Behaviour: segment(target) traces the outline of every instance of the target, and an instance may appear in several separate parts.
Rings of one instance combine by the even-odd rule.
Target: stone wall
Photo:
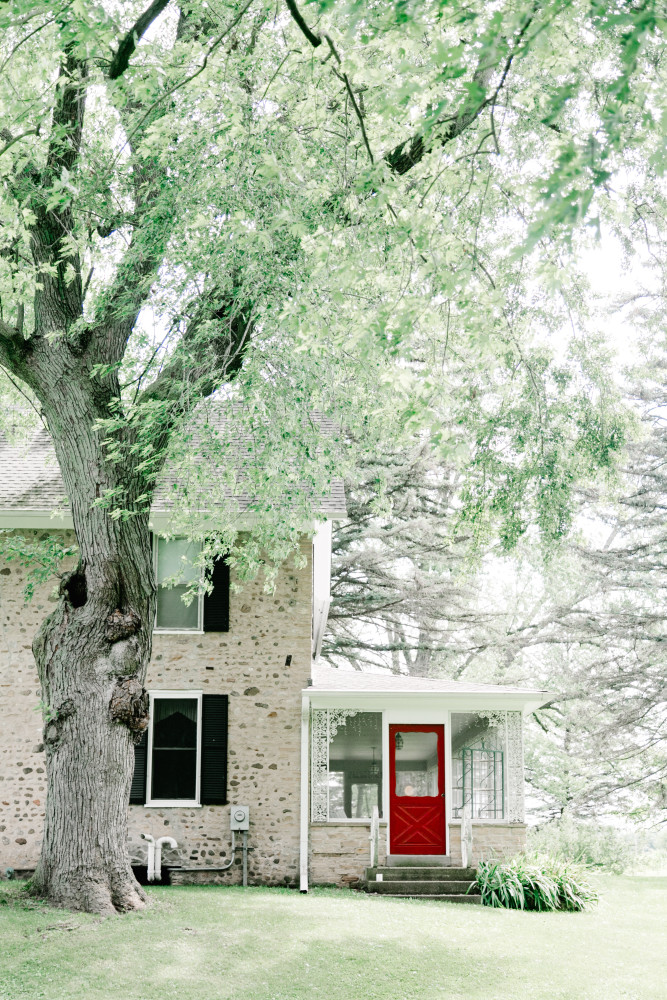
[[[286,565],[273,594],[264,594],[261,579],[244,585],[242,592],[230,596],[230,632],[192,635],[156,634],[146,687],[152,690],[198,690],[229,695],[228,797],[231,803],[250,805],[249,876],[250,883],[293,885],[298,881],[299,851],[300,753],[301,689],[308,684],[311,656],[311,542],[304,539],[302,551],[307,564],[298,570]],[[41,741],[40,692],[31,650],[31,640],[42,618],[49,612],[52,584],[43,587],[28,606],[23,601],[24,572],[15,564],[0,569],[0,708],[3,720],[0,735],[0,878],[6,867],[33,868],[39,855],[44,812],[45,776]],[[163,852],[163,861],[201,870],[225,863],[230,851],[229,807],[173,808],[129,806],[130,847],[135,864],[146,864],[146,847],[139,834],[174,837],[179,845],[175,852]],[[241,881],[240,859],[220,880],[230,883]]]
[[[474,822],[472,828],[472,864],[476,865],[480,860],[492,858],[500,860],[508,859],[526,849],[526,825],[521,823],[488,823]],[[454,866],[459,866],[461,862],[461,822],[449,824],[449,847],[448,852]]]
[[[329,884],[350,885],[364,878],[364,871],[369,863],[369,842],[370,824],[310,824],[310,853],[309,876],[311,884]],[[526,829],[525,824],[473,823],[473,864],[484,858],[509,858],[526,849]],[[461,866],[460,823],[451,823],[449,827],[448,855],[454,867]],[[381,823],[380,832],[379,865],[386,863],[386,824]]]
[[[310,848],[309,879],[311,884],[328,884],[351,885],[364,877],[364,870],[369,864],[370,842],[370,821],[366,823],[347,823],[310,824]],[[381,822],[379,842],[379,863],[384,865],[386,858],[386,824]]]
[[[42,746],[41,694],[31,647],[32,640],[41,622],[50,612],[57,599],[53,592],[57,581],[53,580],[39,588],[29,604],[22,597],[27,574],[15,561],[0,566],[0,878],[4,875],[5,868],[24,869],[34,868],[41,844],[46,789],[44,756]],[[46,532],[21,531],[27,537],[46,536]],[[71,532],[62,533],[70,542],[73,537]]]

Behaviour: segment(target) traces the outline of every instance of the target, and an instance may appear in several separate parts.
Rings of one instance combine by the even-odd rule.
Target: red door
[[[444,778],[444,725],[412,725],[394,724],[389,726],[390,788],[390,854],[441,855],[446,853]]]

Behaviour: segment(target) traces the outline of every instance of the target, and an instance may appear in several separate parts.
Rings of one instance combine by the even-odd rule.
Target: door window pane
[[[151,799],[177,799],[194,800],[196,796],[196,781],[198,702],[195,698],[154,698],[153,703],[153,737]]]
[[[394,736],[395,742],[395,768],[396,780],[395,795],[403,797],[432,797],[438,795],[438,769],[437,736],[436,732],[405,732],[397,731]]]

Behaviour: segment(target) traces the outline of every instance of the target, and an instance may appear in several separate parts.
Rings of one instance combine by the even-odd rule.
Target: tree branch
[[[107,71],[108,79],[115,80],[120,77],[127,70],[131,58],[139,42],[148,28],[167,6],[170,0],[154,0],[151,4],[140,16],[121,41]]]
[[[401,175],[407,172],[418,163],[436,146],[443,146],[462,134],[479,116],[486,107],[495,105],[501,90],[504,86],[517,51],[536,15],[539,4],[536,0],[531,11],[527,16],[513,43],[512,48],[505,61],[499,82],[492,95],[476,102],[466,98],[460,111],[455,115],[436,123],[429,136],[422,132],[401,143],[384,156],[384,160],[393,172]],[[487,90],[495,65],[478,65],[472,80],[484,94]],[[445,126],[439,131],[435,131],[441,126]]]
[[[47,170],[50,176],[60,177],[63,168],[72,171],[78,158],[81,142],[85,108],[85,86],[88,74],[87,63],[77,58],[70,47],[60,68],[60,78],[56,87],[56,99],[53,112],[52,128],[47,157]]]
[[[298,9],[294,0],[285,0],[287,6],[293,19],[307,39],[313,48],[318,48],[322,43],[322,39],[309,28]]]
[[[476,120],[487,105],[492,102],[485,98],[481,101],[472,102],[468,98],[459,112],[445,121],[438,122],[428,138],[425,133],[421,132],[397,145],[383,157],[384,161],[394,173],[401,175],[405,174],[423,159],[436,145],[443,146],[460,135]],[[482,91],[486,91],[494,66],[477,69],[472,79]],[[443,125],[439,132],[434,131]]]
[[[128,136],[124,145],[127,145],[150,116],[154,110],[177,91],[199,76],[206,69],[209,58],[227,36],[241,20],[254,1],[255,0],[247,0],[243,7],[222,32],[211,43],[201,64],[192,74],[184,78],[172,87],[165,91],[146,111],[133,131]],[[124,146],[117,153],[116,160],[120,155]]]
[[[436,123],[429,135],[422,131],[402,142],[384,155],[384,161],[394,173],[401,175],[407,172],[418,163],[436,146],[443,146],[464,132],[479,116],[485,107],[494,105],[505,83],[515,55],[537,12],[538,5],[537,0],[531,12],[526,18],[514,41],[512,48],[504,64],[500,80],[492,96],[475,101],[468,97],[457,114]],[[285,0],[291,16],[311,45],[315,48],[322,44],[322,39],[309,28],[296,6],[295,0]],[[361,128],[363,140],[371,162],[375,161],[366,134],[363,116],[354,96],[351,84],[347,76],[334,69],[336,76],[345,84]],[[478,65],[473,77],[473,84],[485,95],[496,65]],[[324,35],[338,64],[342,61],[331,40]]]
[[[15,143],[25,138],[33,135],[37,136],[41,133],[39,124],[36,128],[28,130],[16,136],[12,136],[11,132],[7,129],[2,129],[0,132],[0,137],[6,140],[5,146],[0,150],[0,157],[4,155]]]
[[[19,331],[17,327],[14,327],[0,319],[0,339],[6,341],[15,340],[19,335]]]
[[[352,86],[347,74],[333,67],[333,71],[336,76],[345,86],[361,129],[363,141],[371,163],[375,162],[366,131],[363,114],[354,94]],[[293,19],[307,39],[313,48],[318,48],[322,43],[322,38],[315,34],[307,25],[293,0],[285,0],[287,6]],[[326,33],[323,37],[326,41],[333,56],[339,66],[341,65],[341,58],[330,36]]]
[[[139,396],[137,402],[139,406],[146,402],[165,402],[173,404],[179,412],[174,414],[175,418],[190,405],[210,395],[241,368],[244,354],[254,322],[253,305],[240,306],[232,293],[218,308],[202,309],[189,325],[174,356],[155,379]],[[201,329],[205,323],[219,321],[222,327],[214,336],[201,336]],[[183,393],[184,383],[189,387],[191,392]]]
[[[141,157],[137,151],[134,141],[146,125],[166,113],[168,99],[177,91],[203,73],[212,54],[241,20],[254,1],[247,0],[235,16],[210,44],[200,66],[189,75],[164,91],[148,108],[126,107],[122,115],[126,133],[125,142],[116,155],[117,160],[124,147],[129,146],[132,154],[135,201],[131,222],[133,229],[131,244],[119,266],[115,278],[100,307],[94,324],[98,338],[104,328],[115,343],[109,347],[111,355],[118,356],[130,334],[156,275],[170,235],[170,226],[164,223],[166,218],[176,218],[176,205],[166,203],[170,193],[163,166],[149,155]],[[139,113],[139,121],[132,125],[131,112]],[[151,233],[151,218],[155,213],[156,223]]]
[[[32,199],[36,220],[30,230],[32,256],[36,267],[42,271],[41,286],[35,294],[35,329],[41,334],[56,330],[67,330],[82,316],[82,287],[80,258],[67,247],[67,242],[75,227],[71,199],[58,207],[48,207],[52,186],[74,172],[80,153],[83,130],[88,69],[86,61],[79,59],[74,44],[68,43],[59,69],[45,169],[34,173]]]

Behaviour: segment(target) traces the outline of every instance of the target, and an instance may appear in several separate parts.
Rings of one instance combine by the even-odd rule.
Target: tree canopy
[[[413,444],[422,437],[463,483],[458,499],[475,548],[496,531],[510,548],[534,522],[546,540],[564,535],[572,519],[572,487],[609,466],[624,437],[614,395],[601,391],[596,353],[576,337],[576,317],[586,306],[586,285],[576,264],[579,248],[595,239],[603,215],[622,223],[642,189],[664,170],[663,4],[565,0],[456,3],[332,0],[303,4],[249,0],[118,3],[114,0],[16,0],[0,4],[0,365],[7,374],[11,425],[27,399],[52,436],[71,508],[79,552],[79,566],[61,580],[59,603],[35,639],[34,650],[54,735],[46,750],[49,787],[44,848],[34,887],[53,901],[104,912],[141,905],[123,843],[133,741],[146,725],[144,681],[156,605],[147,516],[156,487],[169,461],[178,530],[205,535],[205,563],[234,544],[234,510],[203,533],[192,513],[210,508],[220,487],[198,469],[192,434],[224,474],[241,476],[259,515],[255,542],[236,555],[254,572],[268,555],[282,558],[330,483],[393,425]],[[87,783],[101,789],[87,824],[72,825],[72,801]],[[553,337],[575,324],[570,348],[556,350]],[[127,635],[104,626],[119,609]],[[210,406],[234,414],[221,428]],[[117,781],[99,763],[113,758]]]

